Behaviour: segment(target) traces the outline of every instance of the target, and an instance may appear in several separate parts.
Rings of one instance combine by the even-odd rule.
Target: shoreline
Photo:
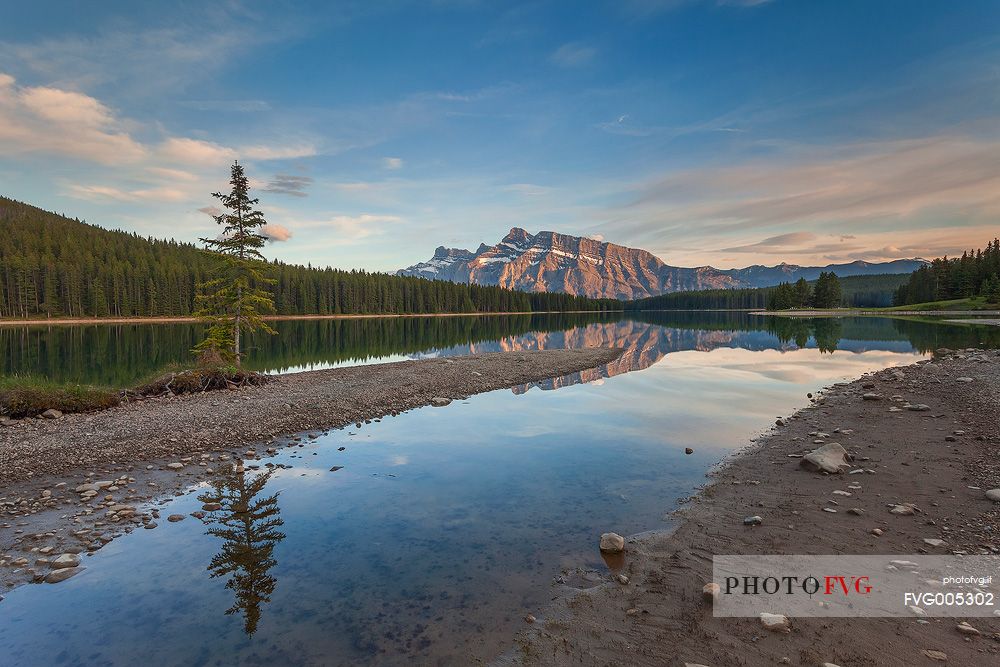
[[[787,317],[842,317],[865,316],[890,317],[895,316],[952,316],[956,315],[967,316],[977,316],[988,317],[1000,315],[1000,310],[889,310],[855,309],[808,310],[771,311],[756,309],[749,311],[751,315]]]
[[[806,406],[709,472],[709,481],[674,513],[679,523],[671,529],[628,536],[623,560],[609,562],[610,573],[586,585],[553,584],[554,602],[546,609],[528,610],[537,619],[518,635],[511,649],[495,661],[498,665],[593,665],[597,664],[742,666],[776,664],[904,667],[939,664],[923,651],[942,651],[950,664],[1000,664],[1000,618],[792,618],[790,634],[767,632],[757,618],[715,618],[701,588],[712,580],[712,556],[726,554],[1000,554],[1000,504],[985,498],[985,490],[1000,488],[1000,351],[967,350],[904,367],[884,369],[829,388]],[[874,473],[823,475],[802,470],[798,457],[820,445],[815,442],[840,442],[854,457],[856,466]],[[890,514],[888,504],[916,503],[921,512],[913,517]],[[965,619],[982,634],[971,638],[955,629]],[[912,411],[901,408],[905,401],[929,405],[930,411]],[[761,515],[761,526],[744,526],[744,517]],[[596,551],[598,534],[614,530],[614,526],[594,526]],[[877,393],[881,400],[862,400],[865,393]],[[850,484],[852,497],[840,495]]]
[[[495,353],[345,367],[277,376],[275,381],[262,386],[148,399],[126,403],[98,412],[68,414],[58,419],[28,418],[0,428],[0,592],[37,579],[47,571],[47,554],[95,552],[112,540],[139,527],[154,527],[159,516],[157,501],[210,477],[214,472],[235,464],[262,465],[281,448],[302,446],[302,442],[340,427],[355,427],[424,406],[443,406],[471,395],[508,388],[583,371],[612,362],[623,354],[621,348],[586,348],[582,349]]]
[[[624,313],[626,310],[570,310],[568,311],[510,311],[402,314],[395,313],[379,314],[279,315],[269,315],[261,318],[266,321],[325,320],[360,319],[453,317],[572,314]],[[0,318],[0,326],[68,326],[91,325],[196,323],[200,320],[192,315],[155,317],[108,317],[33,319],[8,319]]]

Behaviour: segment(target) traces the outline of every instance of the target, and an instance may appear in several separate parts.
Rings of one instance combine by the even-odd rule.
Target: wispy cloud
[[[183,107],[200,111],[223,112],[238,112],[245,113],[270,111],[272,108],[268,102],[261,100],[189,100],[180,102],[179,105]]]
[[[382,165],[384,169],[391,170],[398,170],[402,168],[404,164],[403,159],[398,157],[384,157],[382,160]]]
[[[561,67],[577,67],[586,64],[592,60],[597,53],[596,49],[579,42],[571,42],[562,45],[551,54],[550,59],[553,63]]]
[[[793,232],[785,234],[769,237],[755,243],[722,249],[723,252],[752,252],[783,250],[806,243],[814,241],[817,237],[813,232]]]
[[[309,194],[304,190],[312,185],[314,179],[307,176],[283,174],[276,174],[261,190],[268,192],[282,194],[297,197],[305,197]]]

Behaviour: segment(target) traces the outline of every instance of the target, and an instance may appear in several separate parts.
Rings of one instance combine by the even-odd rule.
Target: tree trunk
[[[234,324],[234,352],[236,365],[239,369],[241,365],[240,348],[240,336],[242,296],[242,289],[240,286],[237,290],[237,300]]]

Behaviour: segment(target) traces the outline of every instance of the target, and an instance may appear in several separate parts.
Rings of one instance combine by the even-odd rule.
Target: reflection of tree
[[[276,529],[282,525],[277,493],[262,499],[255,498],[263,490],[273,471],[244,474],[242,466],[238,465],[234,474],[219,477],[212,481],[212,490],[198,497],[202,502],[221,505],[220,509],[211,512],[209,534],[224,539],[221,551],[213,557],[208,567],[214,577],[231,576],[225,587],[235,592],[235,604],[226,611],[227,616],[242,610],[245,631],[249,636],[255,632],[261,613],[261,605],[269,602],[277,581],[269,572],[276,562],[273,556],[274,547],[286,536]]]
[[[842,325],[839,318],[821,318],[814,321],[814,334],[817,346],[821,352],[825,352],[832,353],[836,350],[840,340],[842,331]]]
[[[831,353],[835,351],[842,336],[843,325],[841,318],[787,318],[773,317],[768,323],[768,328],[784,343],[794,340],[797,347],[804,348],[811,334],[814,337],[819,350],[824,353]]]

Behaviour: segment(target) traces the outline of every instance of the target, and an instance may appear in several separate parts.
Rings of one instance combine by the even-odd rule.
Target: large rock
[[[621,535],[612,532],[602,534],[600,538],[600,551],[607,553],[620,553],[624,551],[625,541]]]
[[[77,574],[86,568],[80,567],[76,567],[74,568],[67,568],[55,570],[48,573],[44,578],[44,582],[53,584],[61,582]]]
[[[760,614],[760,620],[764,628],[770,631],[787,633],[791,631],[791,625],[790,621],[786,616],[777,614],[772,614],[764,612]]]
[[[992,489],[987,491],[985,495],[987,499],[1000,503],[1000,488],[996,489]]]
[[[52,569],[77,568],[80,563],[80,557],[76,554],[65,553],[49,561],[49,564]]]
[[[837,474],[850,467],[848,452],[838,443],[832,442],[821,446],[803,457],[800,461],[801,466],[813,471]]]
[[[451,399],[443,397],[433,397],[431,400],[431,405],[435,407],[443,407],[448,405],[452,402]]]
[[[49,409],[42,412],[41,416],[47,419],[57,419],[61,418],[64,414],[60,411],[55,409]]]

